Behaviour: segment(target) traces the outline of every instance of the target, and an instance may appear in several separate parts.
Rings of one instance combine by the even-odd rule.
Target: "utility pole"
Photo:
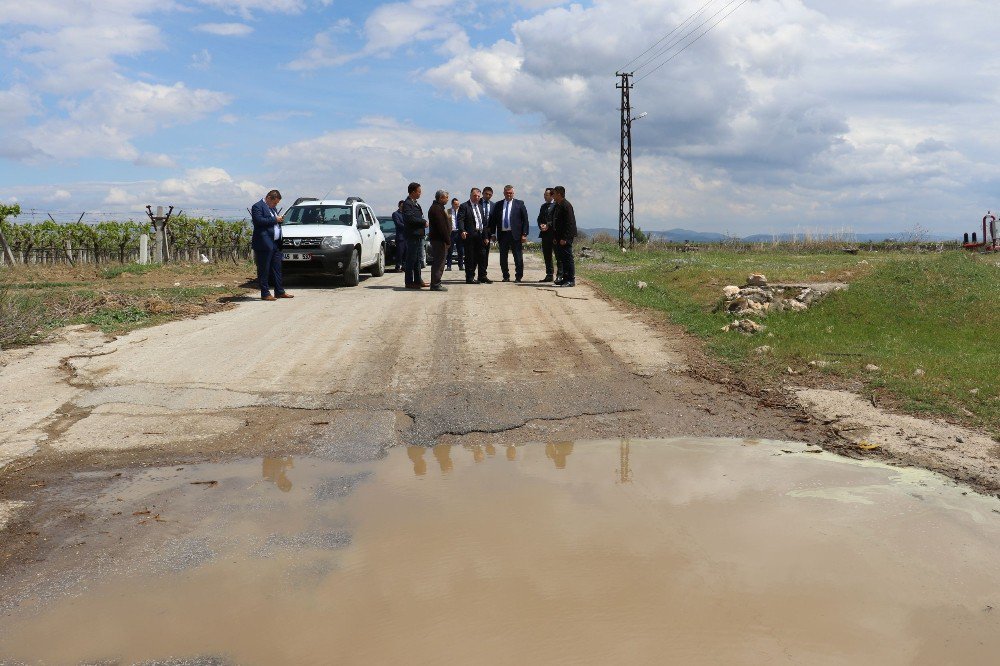
[[[621,131],[620,186],[619,241],[620,248],[626,248],[626,238],[629,249],[633,247],[634,239],[634,208],[632,162],[632,149],[631,126],[632,120],[630,100],[630,91],[634,86],[632,79],[634,73],[625,73],[619,72],[615,74],[621,79],[616,88],[621,89]]]
[[[169,249],[166,232],[166,226],[173,212],[173,206],[170,206],[167,215],[163,216],[163,206],[157,206],[156,214],[154,216],[151,206],[146,206],[147,214],[154,226],[155,235],[154,246],[154,261],[158,263],[163,263],[169,260]]]

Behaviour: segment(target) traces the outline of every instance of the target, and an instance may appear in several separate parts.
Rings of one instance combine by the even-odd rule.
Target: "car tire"
[[[385,271],[385,249],[383,245],[380,249],[375,262],[370,269],[370,274],[374,277],[380,277],[384,275]]]
[[[359,250],[352,253],[351,259],[345,270],[343,278],[343,282],[345,286],[353,287],[358,285],[360,281],[360,261]]]

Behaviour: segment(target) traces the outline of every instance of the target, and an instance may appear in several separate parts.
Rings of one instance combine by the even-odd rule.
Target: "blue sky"
[[[618,119],[614,72],[703,6],[707,15],[726,8],[728,0],[615,0],[574,3],[543,1],[412,0],[389,3],[299,0],[0,0],[0,200],[16,202],[42,219],[50,210],[60,218],[139,217],[145,204],[174,205],[196,214],[236,216],[271,186],[287,196],[359,194],[388,212],[411,179],[466,199],[469,186],[513,184],[528,204],[538,204],[545,185],[564,184],[585,227],[617,225]],[[996,7],[984,1],[751,0],[696,44],[637,84],[632,103],[650,115],[634,125],[637,222],[646,229],[687,228],[740,234],[793,231],[926,231],[958,235],[1000,202],[994,156],[1000,148],[994,110],[1000,99],[1000,58],[992,47]]]

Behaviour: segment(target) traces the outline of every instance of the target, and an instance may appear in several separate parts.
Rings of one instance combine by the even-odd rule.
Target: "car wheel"
[[[358,285],[360,281],[360,260],[359,251],[354,251],[352,255],[351,259],[345,271],[343,279],[344,285],[353,287]]]
[[[370,272],[373,277],[380,277],[384,275],[385,271],[385,248],[381,247],[375,262],[371,267]]]

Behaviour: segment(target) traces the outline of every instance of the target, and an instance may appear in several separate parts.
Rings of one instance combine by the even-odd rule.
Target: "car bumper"
[[[283,247],[284,256],[282,266],[283,273],[289,275],[343,275],[349,263],[355,248],[351,246],[345,246],[334,250],[321,248],[300,249],[292,247]],[[308,255],[308,260],[294,260],[287,257],[295,254],[303,256]]]

